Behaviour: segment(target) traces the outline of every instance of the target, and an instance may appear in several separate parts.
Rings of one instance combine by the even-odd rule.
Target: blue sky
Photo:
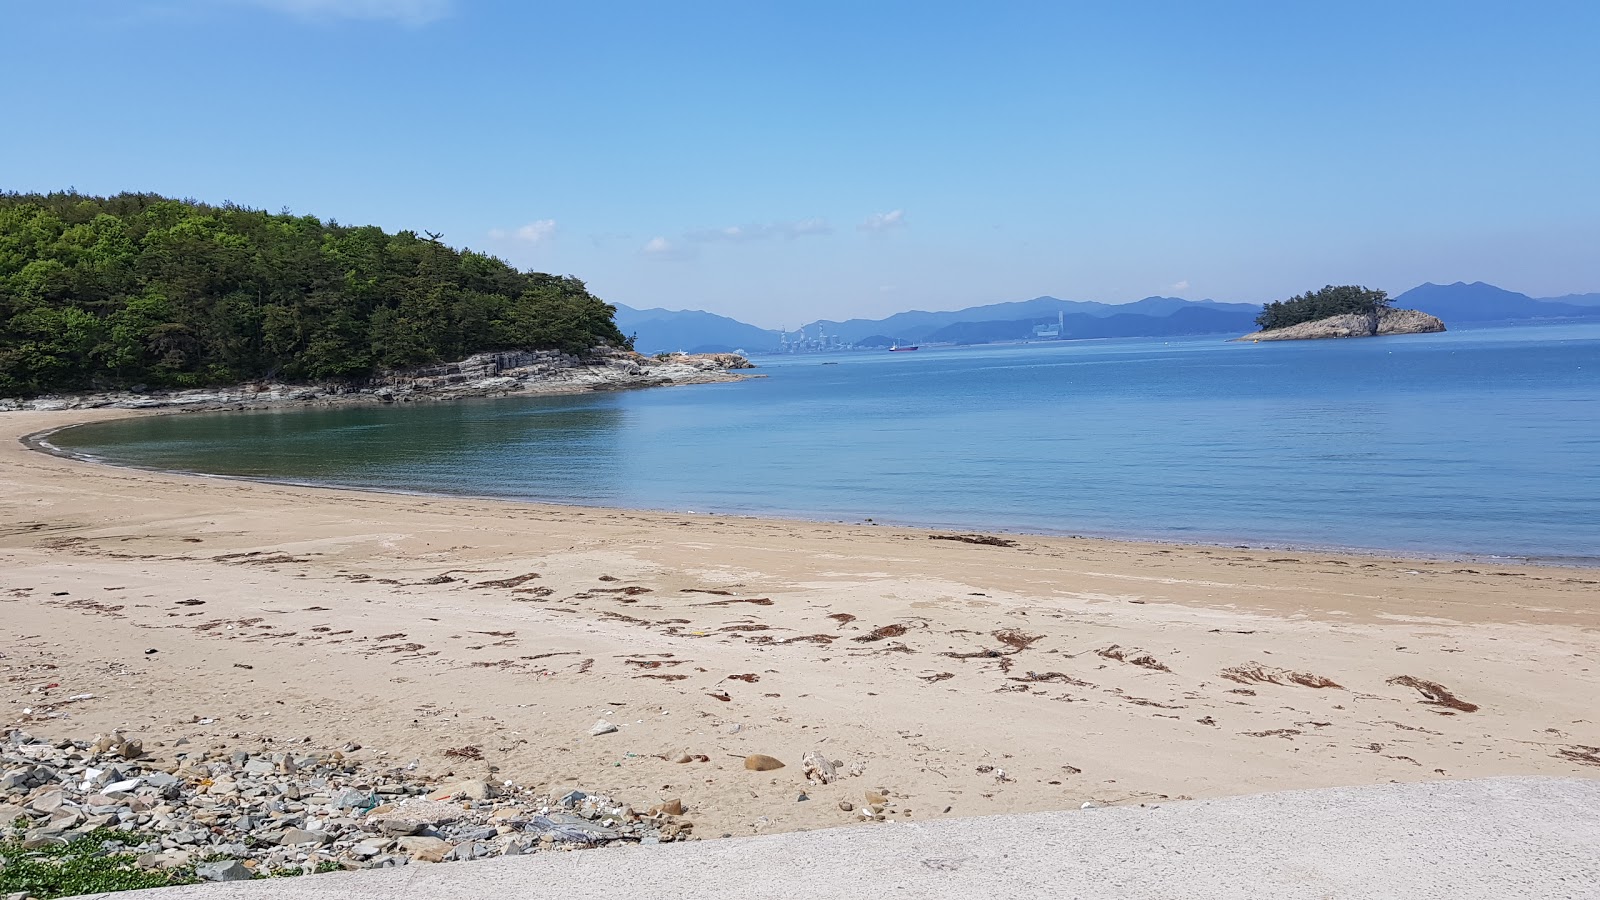
[[[814,320],[1052,296],[1120,302],[1155,294],[1261,303],[1332,282],[1403,290],[1423,281],[1485,280],[1538,296],[1600,289],[1600,3],[1349,2],[837,3],[419,0],[0,0],[7,133],[0,143],[0,187],[16,190],[150,191],[445,234],[446,242],[495,253],[522,267],[578,275],[605,299],[640,307],[703,308],[774,328]]]

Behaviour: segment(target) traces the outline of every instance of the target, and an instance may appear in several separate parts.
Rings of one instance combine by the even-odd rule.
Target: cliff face
[[[1267,341],[1359,337],[1383,335],[1444,332],[1446,328],[1443,322],[1436,317],[1416,310],[1402,309],[1386,309],[1375,315],[1359,314],[1345,314],[1274,330],[1257,332],[1235,339],[1239,341]]]

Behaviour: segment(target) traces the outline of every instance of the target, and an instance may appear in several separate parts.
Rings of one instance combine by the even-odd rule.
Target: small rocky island
[[[1366,314],[1358,313],[1341,314],[1290,326],[1257,332],[1235,339],[1239,341],[1271,341],[1358,337],[1385,335],[1444,332],[1446,325],[1437,317],[1415,310],[1385,308],[1379,312]]]
[[[1443,332],[1447,327],[1438,317],[1416,310],[1390,308],[1387,292],[1356,286],[1331,286],[1287,300],[1266,304],[1256,322],[1262,329],[1234,340],[1251,342],[1289,340],[1302,340]]]

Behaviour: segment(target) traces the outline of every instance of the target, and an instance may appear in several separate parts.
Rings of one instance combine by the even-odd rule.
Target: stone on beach
[[[281,845],[321,844],[332,840],[332,835],[322,831],[315,831],[299,828],[291,828],[284,832],[279,839]]]
[[[834,763],[819,751],[813,750],[805,753],[802,758],[804,774],[808,781],[815,784],[830,784],[838,779],[838,773]]]
[[[196,875],[205,881],[218,882],[226,882],[248,880],[254,878],[254,872],[236,860],[220,860],[211,862],[202,863],[196,866]]]
[[[425,826],[438,826],[453,823],[463,818],[465,811],[460,805],[433,799],[414,799],[396,805],[376,808],[366,816],[366,821],[392,833],[412,833],[415,829]],[[409,828],[413,831],[399,832],[400,828]]]
[[[439,838],[422,836],[407,836],[396,839],[400,849],[407,853],[414,859],[426,862],[440,862],[455,848],[449,842]]]
[[[760,772],[776,770],[785,767],[784,763],[774,757],[763,754],[753,754],[746,757],[744,761],[744,766],[747,770]]]

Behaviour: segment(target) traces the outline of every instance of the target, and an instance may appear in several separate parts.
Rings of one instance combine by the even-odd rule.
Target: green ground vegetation
[[[197,883],[191,867],[171,872],[141,870],[136,866],[134,855],[120,851],[123,842],[137,840],[136,836],[108,829],[101,829],[65,844],[36,850],[24,850],[20,830],[0,837],[0,896],[22,893],[40,900],[84,894],[160,887]]]
[[[149,835],[102,828],[63,844],[32,850],[23,849],[25,820],[16,821],[9,835],[0,831],[0,897],[21,893],[38,900],[201,883],[195,864],[230,859],[225,855],[215,854],[202,857],[193,863],[166,870],[149,870],[138,868],[135,855],[126,848],[149,841]],[[255,878],[300,877],[306,873],[299,867],[255,874]],[[344,870],[342,866],[331,860],[322,860],[313,867],[317,874]]]
[[[1255,320],[1262,330],[1272,330],[1349,313],[1373,315],[1389,306],[1390,300],[1386,292],[1353,285],[1330,286],[1285,300],[1265,304],[1262,312]]]
[[[49,194],[0,193],[0,396],[134,386],[191,387],[272,378],[295,382],[362,378],[377,370],[450,361],[493,349],[556,349],[579,354],[599,345],[630,346],[613,321],[614,308],[592,295],[578,278],[519,271],[497,257],[447,246],[436,235],[345,225],[310,217],[129,192],[108,198],[62,192]]]

